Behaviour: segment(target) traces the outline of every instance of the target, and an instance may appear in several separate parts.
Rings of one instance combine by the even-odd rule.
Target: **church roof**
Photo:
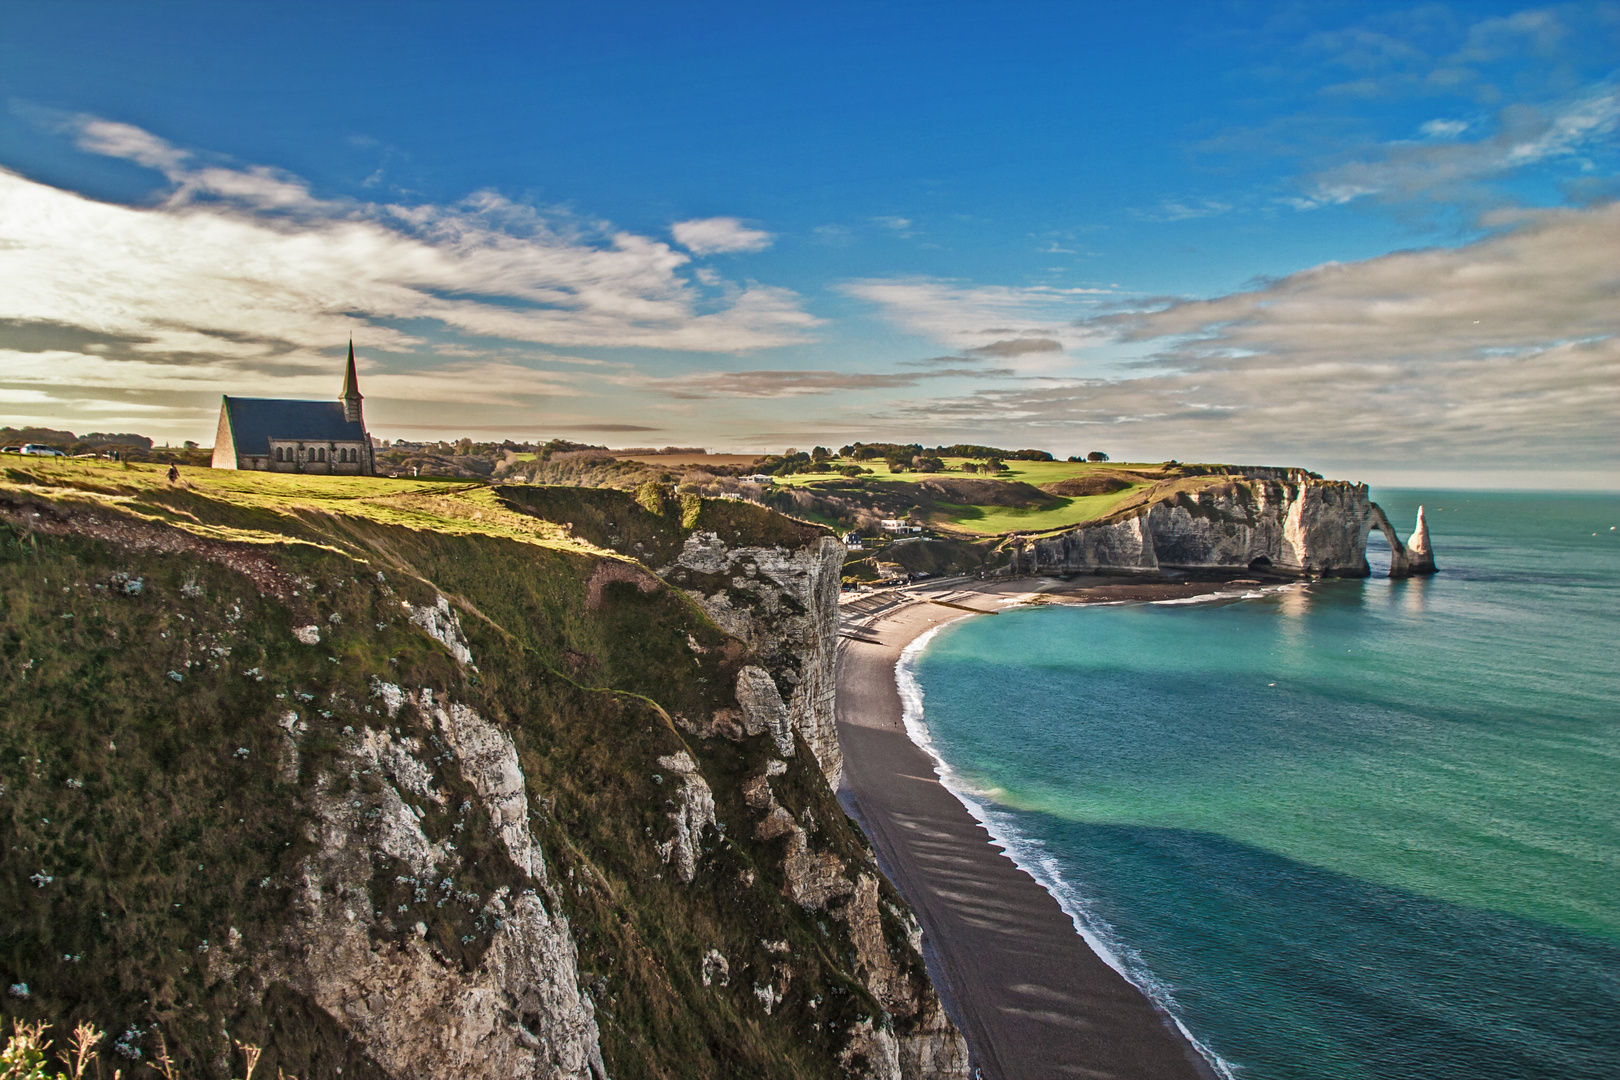
[[[224,406],[229,419],[232,440],[239,454],[261,455],[269,453],[271,439],[317,442],[332,441],[365,441],[367,437],[362,423],[347,421],[342,401],[313,401],[249,398],[224,396]]]

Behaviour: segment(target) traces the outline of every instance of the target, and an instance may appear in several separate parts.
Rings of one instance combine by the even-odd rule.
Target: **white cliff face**
[[[659,575],[683,588],[723,630],[744,642],[765,663],[763,668],[744,669],[768,675],[786,708],[790,729],[807,743],[831,786],[837,785],[843,767],[834,717],[837,599],[845,549],[834,537],[823,536],[804,548],[729,546],[713,532],[696,532],[689,536],[676,562],[659,570]],[[738,679],[738,699],[745,716],[761,716],[775,709],[756,675]],[[783,754],[791,753],[791,733],[784,742],[771,728]]]
[[[1082,527],[1054,536],[1026,541],[1016,550],[1014,570],[1027,573],[1070,573],[1102,570],[1231,569],[1263,568],[1302,575],[1366,576],[1365,541],[1372,517],[1366,485],[1308,479],[1237,479],[1165,498],[1122,520]]]
[[[408,703],[445,749],[432,759],[420,738],[367,727],[345,735],[337,769],[318,778],[310,797],[314,851],[304,862],[291,920],[278,949],[255,952],[253,965],[261,987],[282,980],[311,999],[365,1044],[368,1055],[392,1075],[434,1078],[606,1080],[592,1001],[579,989],[577,948],[567,921],[541,894],[548,891],[543,856],[528,827],[523,778],[510,737],[472,710],[425,689],[416,694],[380,683],[374,689],[393,720]],[[430,842],[422,827],[423,805],[445,807],[446,793],[437,785],[431,759],[455,770],[473,790],[527,888],[502,886],[487,898],[459,891],[452,882],[463,861],[450,840]],[[479,962],[469,972],[427,937],[426,924],[395,924],[414,915],[387,909],[372,894],[375,863],[386,857],[408,868],[419,895],[465,907],[492,931]],[[346,769],[377,782],[341,791],[336,778]],[[298,725],[286,725],[289,740],[300,736]]]

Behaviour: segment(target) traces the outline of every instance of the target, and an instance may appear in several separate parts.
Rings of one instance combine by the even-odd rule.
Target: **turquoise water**
[[[1169,1008],[1223,1069],[1240,1078],[1620,1078],[1620,615],[1620,497],[1386,491],[1376,496],[1403,530],[1424,502],[1442,572],[1432,579],[1336,581],[1198,603],[1030,608],[950,624],[902,664],[920,688],[926,732],[956,787],[1122,969]],[[1379,574],[1389,553],[1375,540],[1368,552]]]

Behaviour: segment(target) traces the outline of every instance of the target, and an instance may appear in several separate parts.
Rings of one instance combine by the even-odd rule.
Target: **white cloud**
[[[1461,134],[1470,127],[1469,122],[1460,120],[1433,119],[1424,123],[1418,128],[1422,134],[1431,138],[1453,138]]]
[[[237,374],[306,365],[331,370],[327,351],[351,336],[368,351],[422,349],[426,343],[405,326],[422,319],[477,337],[581,347],[633,346],[673,350],[740,352],[805,341],[816,323],[789,290],[754,284],[722,285],[720,297],[705,294],[682,276],[689,257],[654,239],[541,211],[483,191],[453,206],[380,204],[316,199],[301,180],[276,170],[209,163],[138,128],[79,116],[71,122],[82,147],[160,169],[172,183],[161,203],[143,208],[103,202],[0,171],[0,319],[70,328],[120,340],[123,353],[149,358],[178,386],[198,367]]]
[[[761,251],[769,247],[775,238],[772,234],[746,225],[735,217],[716,217],[678,222],[671,227],[671,233],[677,242],[699,256],[718,253],[748,253]]]

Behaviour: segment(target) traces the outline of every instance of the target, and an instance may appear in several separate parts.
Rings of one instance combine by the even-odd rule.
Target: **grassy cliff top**
[[[712,532],[728,543],[797,548],[813,542],[827,531],[817,526],[793,521],[754,504],[673,495],[663,489],[634,494],[611,489],[553,488],[528,485],[494,486],[476,481],[304,475],[181,467],[179,482],[168,482],[166,465],[4,455],[0,457],[0,490],[26,491],[34,495],[95,505],[218,540],[255,543],[331,543],[329,520],[340,517],[445,534],[496,537],[562,551],[603,553],[625,549],[615,541],[617,523],[677,549],[693,531]]]
[[[882,460],[859,462],[867,472],[854,477],[823,473],[803,473],[775,479],[786,490],[781,494],[805,516],[831,521],[847,516],[850,508],[861,507],[879,516],[903,518],[964,539],[1058,532],[1081,525],[1118,520],[1162,500],[1245,479],[1312,476],[1302,471],[1214,464],[1009,461],[1000,473],[990,474],[966,470],[979,464],[968,459],[945,458],[943,472],[894,471]]]

